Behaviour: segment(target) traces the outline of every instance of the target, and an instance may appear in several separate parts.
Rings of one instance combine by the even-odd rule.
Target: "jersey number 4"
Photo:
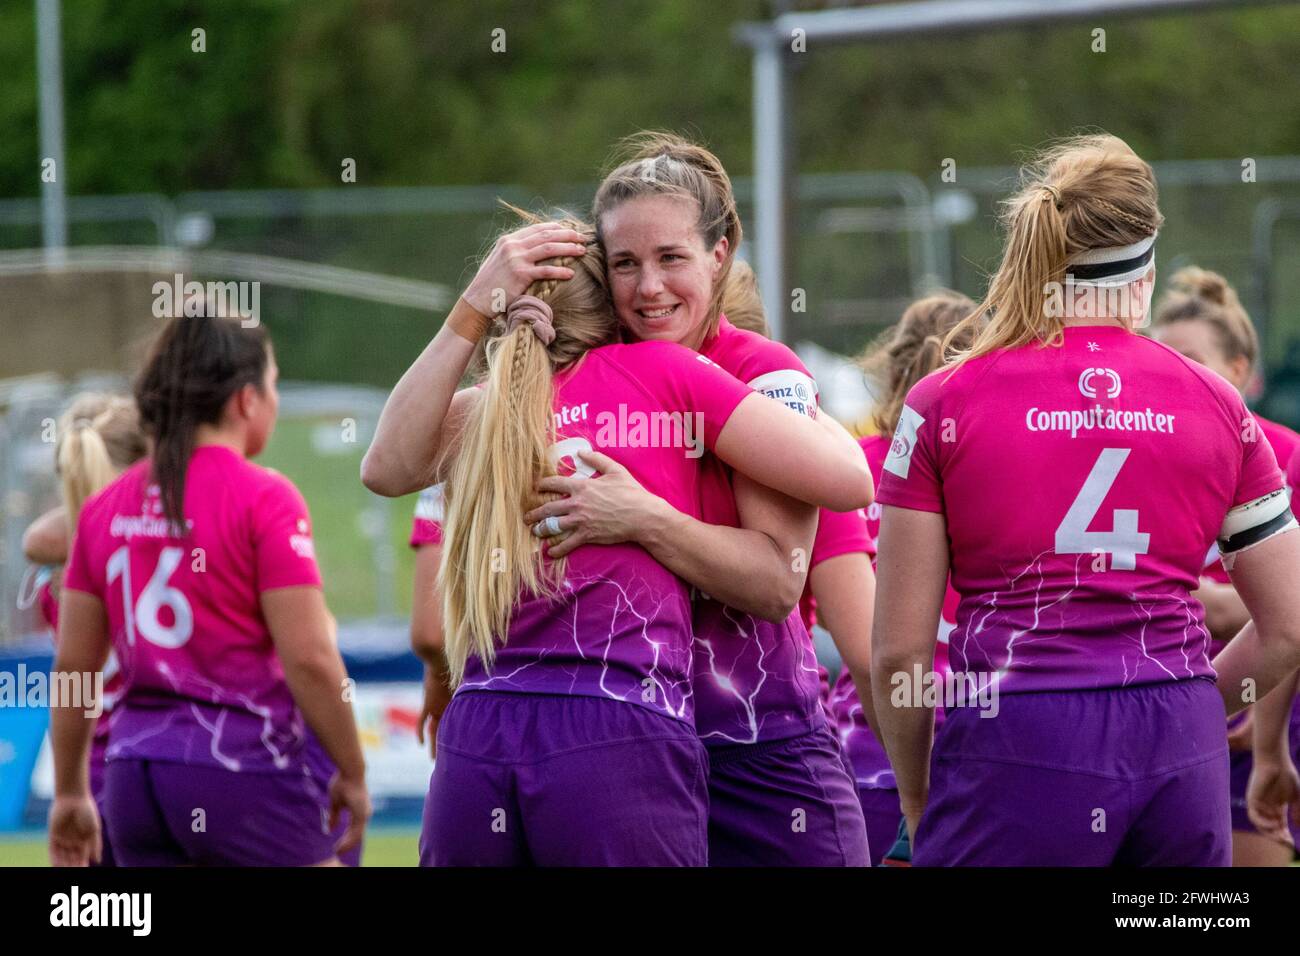
[[[193,614],[191,606],[183,593],[168,584],[168,580],[179,565],[184,555],[184,549],[176,547],[164,547],[160,555],[157,566],[138,600],[133,601],[133,591],[130,572],[130,556],[127,546],[122,546],[111,555],[107,564],[108,580],[110,584],[120,577],[122,581],[124,613],[129,644],[135,644],[137,633],[155,645],[173,649],[178,648],[188,642],[193,630]],[[173,623],[169,626],[162,624],[159,613],[164,606],[172,611]]]
[[[1112,570],[1134,570],[1137,554],[1148,554],[1150,534],[1138,532],[1138,511],[1131,509],[1115,509],[1112,514],[1112,529],[1108,531],[1087,531],[1088,527],[1096,516],[1132,449],[1108,448],[1103,450],[1055,533],[1055,553],[1060,554],[1105,553],[1112,554]]]

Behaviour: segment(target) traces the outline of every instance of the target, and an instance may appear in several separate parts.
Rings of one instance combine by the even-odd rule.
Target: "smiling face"
[[[729,254],[728,239],[720,238],[712,248],[706,247],[699,230],[699,206],[693,199],[669,195],[650,195],[627,200],[604,214],[601,223],[610,291],[616,315],[632,339],[672,341],[697,350],[704,339],[715,285]]]

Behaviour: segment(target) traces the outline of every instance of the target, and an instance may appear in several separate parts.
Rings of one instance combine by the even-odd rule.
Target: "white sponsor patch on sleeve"
[[[418,497],[414,514],[416,518],[436,523],[443,523],[445,514],[444,484],[440,483],[423,490]]]
[[[763,374],[746,383],[753,389],[786,405],[797,412],[812,417],[816,416],[818,394],[816,384],[812,378],[803,372],[793,369],[783,369]]]
[[[898,423],[888,455],[883,465],[884,469],[906,480],[909,474],[911,458],[916,445],[918,430],[926,420],[907,405],[903,405]]]

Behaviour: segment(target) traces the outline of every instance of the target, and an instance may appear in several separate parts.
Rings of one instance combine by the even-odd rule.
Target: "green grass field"
[[[377,828],[367,833],[362,865],[377,867],[415,867],[418,862],[418,828],[408,827]],[[44,834],[27,833],[14,836],[0,835],[0,867],[48,866],[48,857]]]
[[[351,444],[340,443],[331,453],[321,453],[313,437],[318,430],[337,435],[340,430],[338,418],[292,418],[281,419],[267,449],[255,460],[259,464],[279,470],[293,481],[306,499],[311,513],[316,550],[331,611],[341,620],[370,617],[377,613],[380,582],[376,569],[373,540],[367,532],[370,521],[379,524],[394,553],[391,596],[396,614],[410,614],[413,553],[407,545],[416,495],[390,501],[371,494],[361,483],[358,469],[366,446],[359,441]]]

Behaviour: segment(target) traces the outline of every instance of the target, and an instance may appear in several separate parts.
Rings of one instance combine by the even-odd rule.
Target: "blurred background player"
[[[1152,170],[1121,139],[1099,134],[1062,141],[1040,155],[1006,206],[1006,248],[985,300],[964,324],[986,321],[956,365],[928,375],[909,392],[884,469],[872,670],[879,719],[910,831],[915,865],[1228,865],[1231,855],[1224,711],[1241,710],[1244,680],[1266,694],[1300,663],[1300,544],[1281,472],[1267,442],[1242,440],[1241,425],[1249,416],[1239,394],[1219,376],[1133,331],[1146,317],[1154,284],[1154,244],[1162,220]],[[953,671],[975,678],[979,700],[950,707],[931,770],[931,708],[888,705],[892,677],[930,664],[949,569],[961,601],[949,649]],[[1200,605],[1190,597],[1215,537],[1252,620],[1211,665]]]
[[[55,566],[37,594],[41,613],[57,639],[60,581],[74,529],[85,501],[146,455],[147,445],[132,398],[101,393],[86,393],[75,397],[58,422],[55,461],[60,483],[61,505],[40,516],[24,533],[24,554],[31,563]],[[105,759],[111,710],[122,689],[122,679],[115,656],[110,652],[103,669],[102,708],[95,726],[89,761],[89,783],[101,820],[105,813],[104,794]],[[99,866],[113,866],[112,846],[105,833]]]
[[[658,498],[621,471],[534,510],[529,520],[556,517],[569,538],[552,549],[560,557],[583,543],[636,542],[694,588],[694,685],[697,731],[709,750],[709,859],[715,865],[867,865],[869,860],[860,807],[820,697],[819,667],[811,638],[797,613],[816,525],[816,510],[709,459],[700,477],[700,516]],[[742,230],[729,175],[713,152],[670,133],[643,133],[624,141],[594,200],[593,215],[604,252],[613,306],[626,341],[672,341],[699,352],[757,391],[843,433],[830,416],[818,414],[816,383],[789,347],[735,327],[721,311]]]
[[[1189,266],[1175,273],[1154,315],[1153,334],[1156,339],[1220,375],[1244,395],[1255,374],[1259,345],[1256,330],[1234,289],[1217,273]],[[1252,766],[1252,707],[1233,717],[1230,723],[1231,800],[1233,827],[1233,866],[1280,866],[1290,864],[1295,848],[1260,834],[1250,820],[1246,804],[1246,789]],[[1195,594],[1205,607],[1206,624],[1213,640],[1212,653],[1217,653],[1250,619],[1214,547],[1210,550],[1200,586]],[[1300,449],[1300,435],[1251,411],[1251,419],[1240,423],[1245,431],[1254,426],[1271,447],[1280,466],[1286,468]],[[1295,754],[1300,757],[1300,700],[1294,708],[1289,739]]]
[[[520,517],[539,500],[538,482],[563,466],[573,477],[557,479],[563,492],[615,464],[592,448],[606,448],[680,506],[692,507],[700,458],[689,448],[631,440],[612,431],[607,418],[678,412],[700,416],[704,446],[792,492],[843,505],[865,499],[865,473],[838,435],[753,395],[741,382],[670,344],[606,345],[617,331],[607,300],[600,247],[574,223],[539,223],[500,239],[446,326],[394,391],[362,470],[371,489],[401,493],[411,461],[401,428],[434,436],[423,471],[449,472],[441,574],[447,659],[456,694],[439,724],[438,754],[426,808],[421,860],[431,865],[701,864],[707,862],[705,760],[692,726],[689,602],[683,585],[637,546],[582,548],[563,563],[541,558],[541,543]],[[489,320],[473,306],[481,291],[507,287],[498,277],[517,263],[520,244],[584,256],[561,258],[557,266],[574,276],[540,281],[508,304],[507,319],[490,338],[487,384],[451,394]],[[789,474],[755,436],[768,430],[828,469],[825,475]]]
[[[307,506],[288,478],[248,462],[268,441],[277,415],[276,366],[265,329],[233,319],[174,317],[157,337],[134,391],[152,453],[84,505],[64,583],[56,670],[81,674],[101,668],[113,642],[125,684],[110,734],[105,801],[115,857],[123,865],[332,865],[359,844],[370,812],[362,753],[315,558]],[[51,860],[56,864],[82,864],[100,856],[100,823],[87,787],[86,762],[90,728],[73,707],[51,708],[56,794],[50,813]],[[346,832],[336,818],[347,811]]]
[[[871,421],[877,433],[860,440],[877,487],[882,479],[882,470],[907,392],[922,378],[943,365],[943,338],[976,308],[974,302],[959,293],[942,290],[911,303],[898,322],[862,354],[860,362],[865,374],[880,386]],[[878,865],[895,840],[902,814],[894,774],[881,741],[870,690],[870,658],[868,652],[857,668],[848,668],[839,676],[831,692],[830,702],[836,730],[851,764],[868,831],[873,865]],[[846,521],[847,516],[824,511],[811,558],[810,588],[804,602],[812,603],[829,630],[864,629],[869,641],[874,601],[874,574],[868,566],[870,591],[857,599],[861,607],[844,604],[854,597],[846,587],[834,591],[835,579],[826,584],[827,573],[847,576],[852,569],[837,570],[838,563],[876,555],[880,516],[880,504],[867,508],[862,530]],[[939,678],[948,679],[948,636],[956,623],[957,593],[949,586],[945,593],[933,662],[929,669]],[[958,349],[969,347],[974,332],[969,326],[952,344]],[[935,734],[939,731],[944,713],[941,707],[935,711]]]

